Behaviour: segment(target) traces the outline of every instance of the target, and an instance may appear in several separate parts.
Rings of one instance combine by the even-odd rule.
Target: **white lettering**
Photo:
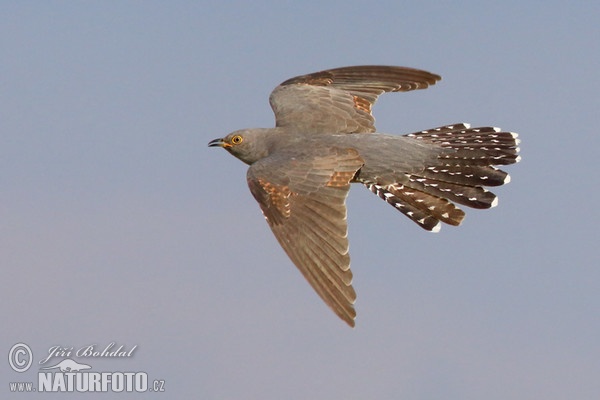
[[[38,392],[124,392],[146,392],[148,389],[148,375],[144,372],[69,372],[65,373],[61,372],[38,372]]]
[[[83,347],[79,349],[75,353],[77,357],[103,357],[107,358],[124,357],[132,357],[133,353],[137,347],[135,344],[129,351],[126,350],[124,345],[121,345],[114,350],[115,343],[111,342],[101,351],[97,350],[97,344],[91,344]]]
[[[89,390],[89,381],[86,377],[86,379],[76,379],[76,391],[81,392],[88,392]]]
[[[89,375],[89,391],[93,392],[98,391],[100,391],[101,386],[100,385],[100,380],[101,376],[100,373],[94,372],[90,372]]]
[[[139,372],[135,374],[136,378],[136,383],[135,390],[138,392],[144,392],[147,390],[148,386],[147,374]]]
[[[100,375],[102,375],[102,381],[101,379],[102,385],[102,391],[104,392],[108,391],[109,384],[112,383],[111,376],[112,378],[112,373],[108,372],[104,372]]]
[[[38,372],[38,391],[42,392],[47,391],[51,391],[52,389],[52,380],[53,374],[49,372],[44,373],[40,372],[39,374]]]
[[[112,391],[115,392],[122,392],[124,389],[124,376],[121,372],[116,372],[112,374]]]
[[[64,379],[64,375],[61,373],[57,374],[56,374],[54,378],[55,378],[52,386],[52,390],[53,392],[62,391],[66,391],[66,387]]]
[[[45,364],[47,362],[52,358],[55,357],[61,357],[65,358],[67,357],[71,357],[72,352],[73,348],[64,348],[60,346],[53,346],[49,348],[47,357],[39,361],[39,365]]]

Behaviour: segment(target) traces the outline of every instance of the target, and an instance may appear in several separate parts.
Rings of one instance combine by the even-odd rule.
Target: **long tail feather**
[[[470,128],[469,124],[454,124],[410,134],[405,136],[436,145],[443,149],[435,162],[430,165],[424,165],[422,171],[399,174],[393,184],[382,184],[376,181],[362,181],[371,191],[399,210],[423,228],[432,231],[438,231],[440,227],[439,221],[453,225],[459,225],[466,214],[452,202],[475,208],[485,209],[496,206],[498,201],[496,196],[483,186],[500,186],[510,181],[510,176],[505,172],[494,167],[494,165],[506,165],[515,163],[520,160],[517,134],[492,127]]]

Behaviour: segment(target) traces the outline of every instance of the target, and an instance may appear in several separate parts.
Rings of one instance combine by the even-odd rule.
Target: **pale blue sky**
[[[560,2],[371,2],[182,2],[0,2],[0,265],[4,274],[0,284],[0,353],[6,355],[13,343],[27,342],[38,360],[50,347],[116,343],[138,347],[132,360],[90,360],[96,371],[139,370],[166,381],[166,391],[155,398],[246,399],[566,399],[597,399],[600,394],[600,261],[597,250],[599,117],[600,6]],[[439,234],[426,233],[360,186],[353,187],[348,202],[349,233],[358,313],[356,329],[347,328],[316,296],[277,244],[246,185],[244,165],[223,151],[206,147],[207,142],[238,128],[274,125],[267,97],[275,85],[293,76],[327,68],[357,64],[394,64],[424,69],[442,75],[443,80],[429,90],[382,96],[375,109],[379,131],[401,134],[455,122],[497,126],[520,133],[523,162],[508,168],[513,182],[496,190],[500,206],[488,211],[469,210],[461,228],[443,227]],[[19,375],[2,362],[0,397],[8,398],[8,382],[36,380],[38,367]],[[124,396],[100,394],[86,397],[103,399]]]

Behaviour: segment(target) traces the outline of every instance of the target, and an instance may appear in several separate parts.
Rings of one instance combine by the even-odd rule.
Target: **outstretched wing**
[[[440,80],[440,76],[421,70],[403,67],[387,66],[354,66],[332,69],[300,76],[287,80],[274,89],[270,96],[270,104],[275,114],[277,127],[286,127],[308,133],[363,133],[375,131],[372,107],[379,95],[385,92],[403,92],[418,89],[424,89]]]
[[[249,168],[247,176],[249,186],[277,240],[290,258],[318,294],[333,311],[349,325],[353,327],[356,314],[353,306],[356,296],[352,283],[347,232],[346,209],[345,202],[351,181],[364,162],[354,149],[320,149],[316,155],[294,159],[284,154],[267,157],[255,163]]]

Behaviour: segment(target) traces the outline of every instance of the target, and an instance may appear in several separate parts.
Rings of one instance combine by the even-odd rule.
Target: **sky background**
[[[166,392],[152,394],[152,398],[245,399],[596,399],[600,398],[600,264],[598,245],[600,66],[600,6],[592,2],[512,1],[327,2],[323,1],[141,2],[0,1],[0,270],[0,356],[0,398],[61,398],[65,395],[10,394],[7,382],[37,380],[38,362],[55,345],[77,349],[91,344],[137,346],[132,359],[74,359],[92,365],[94,371],[146,371],[151,379],[164,379]],[[461,228],[444,226],[439,234],[427,233],[359,185],[352,188],[348,201],[349,234],[358,314],[356,329],[350,329],[323,304],[276,243],[245,183],[246,166],[222,150],[207,147],[208,141],[240,128],[274,126],[267,95],[286,78],[328,68],[359,64],[392,64],[424,69],[442,75],[443,80],[427,90],[381,96],[374,111],[379,132],[402,134],[457,122],[497,126],[520,133],[523,161],[507,168],[513,182],[496,190],[500,206],[487,211],[469,210]],[[13,344],[23,342],[32,347],[34,366],[22,374],[12,371],[5,358]],[[86,398],[120,398],[126,394],[89,394]]]

